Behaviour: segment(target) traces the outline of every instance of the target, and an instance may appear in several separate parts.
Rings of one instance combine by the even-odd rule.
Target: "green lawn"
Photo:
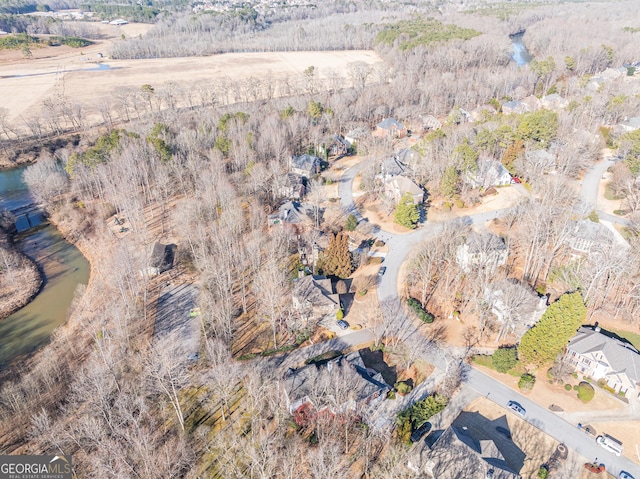
[[[640,350],[640,334],[632,332],[619,330],[612,330],[610,331],[625,339],[629,341],[636,349]]]

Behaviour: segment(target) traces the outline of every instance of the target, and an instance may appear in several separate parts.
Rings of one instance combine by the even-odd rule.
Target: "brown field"
[[[44,101],[62,95],[74,102],[82,104],[85,111],[85,118],[97,119],[99,103],[113,95],[115,90],[124,87],[140,88],[145,83],[157,88],[171,81],[183,88],[204,83],[211,85],[223,79],[231,83],[253,77],[262,80],[267,78],[280,79],[286,78],[302,80],[304,70],[310,66],[315,66],[319,81],[331,77],[341,77],[344,84],[348,77],[347,65],[360,60],[369,64],[381,61],[374,51],[293,52],[259,53],[233,53],[204,57],[173,58],[137,60],[114,60],[107,57],[112,43],[121,41],[120,35],[134,36],[144,34],[151,25],[130,24],[119,28],[108,25],[101,25],[107,38],[85,48],[75,49],[66,46],[33,48],[33,59],[24,59],[20,51],[0,51],[0,95],[3,99],[3,107],[9,109],[8,121],[18,127],[22,118],[37,115],[41,110]],[[109,66],[108,70],[95,71],[100,62]],[[103,54],[103,58],[98,58],[98,53]]]

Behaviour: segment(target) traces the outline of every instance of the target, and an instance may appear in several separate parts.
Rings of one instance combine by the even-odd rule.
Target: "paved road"
[[[605,463],[608,471],[616,475],[622,470],[632,473],[636,478],[640,478],[640,467],[625,457],[616,457],[599,446],[595,440],[552,412],[522,396],[501,383],[477,370],[469,369],[465,383],[469,387],[504,407],[509,400],[517,400],[527,411],[527,421],[590,460],[598,458],[599,462]],[[426,222],[417,230],[410,234],[399,235],[380,230],[374,230],[375,236],[388,244],[389,251],[385,258],[386,274],[379,280],[377,292],[380,303],[386,303],[395,316],[395,320],[405,328],[404,334],[410,346],[421,347],[425,358],[438,368],[445,370],[458,360],[450,351],[444,350],[433,344],[425,345],[420,342],[421,335],[410,320],[408,322],[403,308],[399,307],[398,282],[400,267],[414,247],[430,236],[435,234],[443,227],[443,223],[432,223]],[[345,211],[354,214],[360,221],[364,220],[357,210],[353,200],[353,179],[369,162],[363,162],[346,171],[340,181],[339,190],[342,205]],[[584,199],[596,198],[600,177],[612,163],[605,159],[587,173],[583,182],[582,195]],[[462,221],[466,224],[480,224],[498,217],[507,210],[498,210],[460,218],[451,221]],[[620,223],[622,218],[614,218]]]
[[[600,211],[597,207],[598,193],[599,184],[604,174],[609,167],[613,166],[616,162],[610,159],[603,159],[588,170],[585,175],[582,181],[581,194],[581,198],[585,205],[593,207],[596,211],[600,219],[602,220],[627,226],[630,223],[626,219]]]

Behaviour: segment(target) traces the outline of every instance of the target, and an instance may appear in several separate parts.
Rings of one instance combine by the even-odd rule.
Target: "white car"
[[[518,403],[514,401],[509,401],[506,406],[519,415],[524,418],[526,414],[526,410]]]

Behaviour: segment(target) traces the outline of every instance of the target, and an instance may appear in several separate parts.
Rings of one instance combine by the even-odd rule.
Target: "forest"
[[[640,111],[640,80],[628,66],[639,62],[634,2],[479,5],[464,12],[452,3],[333,2],[254,15],[181,12],[159,15],[149,34],[120,42],[110,54],[117,59],[207,55],[238,51],[341,50],[374,49],[382,61],[375,64],[353,63],[346,72],[320,72],[311,64],[301,77],[231,80],[198,88],[158,82],[127,90],[103,103],[98,127],[85,121],[80,108],[63,98],[42,108],[45,114],[24,124],[12,124],[0,107],[0,141],[7,158],[36,146],[40,155],[24,176],[32,192],[57,226],[84,251],[92,264],[90,285],[77,289],[67,323],[40,352],[0,373],[0,448],[9,453],[72,453],[77,477],[160,477],[291,478],[416,477],[406,466],[410,453],[406,437],[445,406],[464,379],[465,358],[479,340],[498,337],[518,341],[528,328],[517,310],[529,293],[554,301],[576,290],[587,316],[605,314],[636,326],[640,303],[640,188],[640,136],[615,127]],[[306,359],[317,325],[293,306],[292,291],[303,267],[302,256],[324,237],[328,244],[319,266],[336,275],[347,241],[343,233],[369,242],[372,226],[351,221],[330,188],[336,179],[331,168],[308,179],[306,196],[318,226],[301,230],[268,226],[267,218],[289,199],[286,182],[292,156],[311,154],[326,157],[327,137],[363,127],[369,133],[388,116],[402,121],[412,129],[412,178],[430,196],[426,208],[459,209],[480,204],[486,191],[464,180],[478,171],[481,158],[493,157],[530,192],[492,225],[511,251],[505,267],[464,269],[455,256],[472,232],[463,222],[449,222],[412,251],[404,294],[437,326],[448,313],[476,318],[460,339],[468,345],[457,366],[436,380],[420,378],[430,393],[408,408],[402,397],[419,384],[420,356],[443,341],[438,332],[419,338],[415,324],[392,324],[389,317],[401,317],[394,304],[377,304],[372,348],[396,358],[398,371],[414,371],[414,378],[396,378],[386,420],[374,423],[369,404],[359,404],[352,370],[334,361],[335,375],[313,365],[333,360],[331,351]],[[611,194],[621,200],[628,225],[621,232],[629,248],[606,243],[574,262],[565,244],[577,220],[599,220],[573,186],[607,149],[622,158],[612,168]],[[188,356],[179,337],[153,334],[165,284],[196,286],[200,345],[196,358]],[[397,153],[393,141],[366,134],[357,144],[355,155],[371,158],[371,167],[361,172],[362,195],[393,210],[376,180],[382,161]],[[292,416],[287,386],[294,369],[310,376],[313,386],[305,394],[320,413]],[[177,244],[175,269],[156,276],[145,274],[153,245],[158,239]],[[567,100],[565,107],[508,114],[505,103],[556,94]],[[521,31],[533,62],[518,68],[511,59],[510,34]],[[498,322],[487,307],[487,292],[498,283],[505,292],[506,321]],[[622,67],[625,73],[613,80],[592,84],[603,71]],[[369,302],[375,279],[353,286]],[[352,256],[343,278],[369,260]],[[437,117],[440,127],[421,129],[422,116]],[[113,227],[114,219],[126,218],[127,233]],[[551,152],[553,173],[543,160],[540,151]],[[15,2],[8,13],[17,13],[30,4]],[[149,9],[172,5],[149,1]]]

